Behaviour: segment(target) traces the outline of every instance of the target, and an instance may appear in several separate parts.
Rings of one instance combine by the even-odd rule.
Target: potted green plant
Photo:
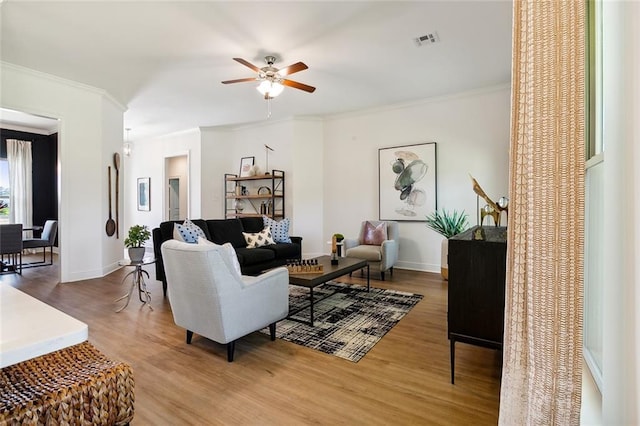
[[[445,237],[441,244],[441,274],[444,279],[448,281],[448,265],[447,261],[448,249],[448,239],[468,229],[467,215],[464,211],[460,212],[455,211],[451,212],[443,209],[440,211],[436,211],[426,216],[426,226]]]
[[[133,262],[141,262],[145,253],[144,243],[150,238],[151,234],[147,226],[145,225],[133,225],[129,229],[127,238],[124,240],[124,244],[128,249],[129,258]]]

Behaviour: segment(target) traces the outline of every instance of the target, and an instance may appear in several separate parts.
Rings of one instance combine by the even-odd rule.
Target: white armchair
[[[358,239],[347,239],[343,240],[343,245],[346,257],[353,257],[367,260],[372,271],[379,271],[383,282],[387,269],[393,276],[393,267],[398,259],[398,243],[399,235],[398,222],[394,221],[363,221],[360,231]]]
[[[211,244],[191,244],[169,239],[161,247],[168,287],[168,295],[175,324],[186,329],[186,343],[190,344],[194,332],[219,343],[226,344],[228,361],[232,363],[236,340],[252,332],[269,326],[271,339],[275,341],[276,322],[286,317],[288,313],[288,272],[286,268],[277,268],[255,277],[241,275],[234,267],[233,260],[225,247]]]

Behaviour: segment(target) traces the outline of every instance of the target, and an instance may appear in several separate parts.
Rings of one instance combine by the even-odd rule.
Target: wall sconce
[[[123,145],[123,154],[128,157],[131,155],[132,149],[131,143],[129,141],[129,132],[131,129],[129,128],[127,128],[125,129],[127,133],[126,136],[126,140],[124,144]]]

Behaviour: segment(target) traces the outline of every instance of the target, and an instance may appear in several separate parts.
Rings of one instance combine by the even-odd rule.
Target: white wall
[[[291,219],[290,234],[303,237],[303,256],[309,257],[325,253],[322,213],[323,197],[323,182],[322,177],[325,172],[323,165],[323,124],[321,120],[312,118],[297,118],[285,120],[264,122],[232,129],[233,138],[229,150],[227,173],[239,173],[240,157],[255,156],[255,163],[265,172],[267,159],[265,144],[274,150],[269,152],[268,166],[270,170],[276,169],[285,171],[285,216]]]
[[[467,211],[471,225],[476,224],[476,197],[468,174],[473,175],[494,200],[508,194],[508,153],[510,101],[510,89],[506,85],[408,104],[337,116],[324,120],[312,118],[270,121],[235,127],[203,128],[148,141],[135,143],[132,158],[142,158],[134,170],[137,176],[151,176],[153,181],[162,175],[161,161],[150,160],[187,151],[191,151],[190,178],[192,183],[191,194],[199,199],[192,201],[190,218],[224,218],[223,174],[239,172],[240,158],[252,156],[262,171],[266,168],[265,143],[275,150],[269,153],[269,168],[286,171],[286,216],[292,219],[291,235],[303,236],[303,256],[309,257],[327,253],[329,249],[326,242],[333,233],[339,232],[349,236],[356,236],[362,219],[378,219],[378,148],[434,141],[438,143],[437,173],[438,207]],[[399,268],[440,272],[440,236],[427,228],[423,222],[402,222]],[[162,219],[162,214],[154,209],[152,201],[152,213],[135,214],[135,223],[144,223],[154,228]],[[152,199],[162,196],[152,183]]]
[[[237,173],[240,164],[239,159],[232,154],[233,138],[233,133],[224,128],[201,128],[201,141],[202,145],[201,149],[202,173],[202,218],[207,219],[220,219],[224,218],[224,173]]]
[[[437,142],[437,209],[466,210],[472,225],[476,225],[476,197],[468,174],[473,175],[493,201],[508,194],[508,169],[510,106],[510,90],[508,86],[499,86],[420,102],[341,116],[326,120],[324,127],[324,221],[325,239],[337,231],[348,237],[357,237],[361,220],[378,218],[378,148],[430,142]],[[440,272],[440,246],[442,237],[427,228],[423,222],[400,222],[401,240],[398,267],[433,272]]]
[[[62,282],[81,280],[101,276],[115,269],[122,253],[120,240],[105,235],[105,224],[108,217],[107,194],[107,166],[113,165],[112,154],[122,148],[122,112],[124,108],[111,99],[104,91],[35,71],[2,62],[0,66],[0,106],[29,113],[60,119],[59,146],[60,169],[59,244]]]
[[[186,213],[181,212],[182,217],[201,218],[201,189],[202,185],[201,172],[201,136],[199,128],[148,140],[132,142],[132,151],[130,157],[124,157],[125,182],[124,193],[126,209],[125,224],[125,233],[130,226],[137,224],[148,226],[150,230],[158,226],[166,217],[165,207],[168,194],[165,171],[165,159],[178,156],[187,156],[188,180],[190,184],[190,189],[188,195],[188,207]],[[141,177],[150,177],[150,211],[137,211],[137,179]],[[146,246],[151,247],[153,241],[149,241]]]
[[[640,30],[640,2],[604,1],[603,6],[603,111],[604,172],[604,223],[603,274],[606,280],[603,287],[603,329],[602,414],[603,424],[640,424],[640,302],[640,200],[640,120]]]

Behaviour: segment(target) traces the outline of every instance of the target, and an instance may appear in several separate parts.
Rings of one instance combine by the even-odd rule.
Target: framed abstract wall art
[[[436,162],[436,142],[379,148],[379,220],[408,221],[425,221],[427,215],[437,209]]]
[[[144,178],[137,178],[137,209],[140,211],[150,211],[150,180],[149,176]]]

